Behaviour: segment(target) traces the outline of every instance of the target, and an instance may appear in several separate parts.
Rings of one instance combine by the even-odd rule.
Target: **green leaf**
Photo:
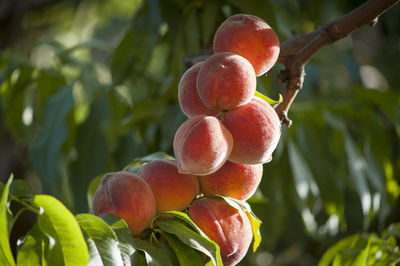
[[[154,47],[159,39],[159,29],[162,23],[161,9],[157,0],[144,1],[142,8],[138,12],[131,29],[127,31],[127,32],[118,46],[115,50],[111,65],[112,80],[115,85],[119,84],[137,69],[144,71],[149,63],[152,51]]]
[[[45,105],[45,114],[43,126],[43,133],[33,145],[31,151],[31,160],[34,167],[38,173],[41,179],[44,192],[49,193],[54,193],[55,184],[60,179],[59,166],[61,148],[68,135],[68,127],[66,121],[66,117],[72,108],[74,102],[72,94],[72,86],[63,86],[57,93],[50,97]]]
[[[14,179],[10,187],[10,193],[15,196],[18,197],[34,196],[32,195],[34,194],[29,186],[25,181],[20,179],[16,179],[15,181]]]
[[[78,223],[70,211],[59,201],[53,197],[46,195],[36,195],[33,199],[33,205],[41,210],[38,219],[39,229],[55,242],[55,250],[61,257],[56,258],[58,262],[65,265],[86,265],[88,261],[88,249]]]
[[[92,39],[77,44],[70,48],[63,50],[62,53],[58,54],[61,56],[64,56],[69,53],[74,52],[75,50],[82,49],[87,49],[85,48],[93,49],[91,48],[107,51],[109,51],[112,47],[109,43],[98,39]]]
[[[369,213],[371,209],[372,205],[372,200],[370,191],[368,186],[366,174],[368,170],[367,164],[364,158],[361,154],[357,146],[354,142],[347,130],[345,122],[337,116],[333,115],[328,112],[324,112],[324,116],[327,122],[333,127],[337,129],[342,132],[344,138],[345,152],[346,150],[348,168],[350,172],[351,177],[361,203],[364,219],[363,225],[365,229],[368,228],[369,222]]]
[[[8,223],[7,215],[9,190],[13,179],[13,175],[11,175],[6,185],[3,187],[0,199],[0,265],[16,265],[12,255],[10,246],[9,242]]]
[[[110,226],[99,217],[88,214],[80,214],[75,217],[77,221],[88,237],[94,241],[95,248],[92,244],[92,249],[96,248],[99,255],[104,266],[111,265],[124,265],[121,255],[119,244],[117,237],[115,233]],[[97,256],[93,258],[98,259]]]
[[[217,2],[213,1],[205,1],[203,10],[200,14],[201,26],[201,37],[203,41],[203,45],[205,46],[211,42],[214,33],[215,33],[216,29],[217,15],[219,10],[219,6]]]
[[[348,166],[352,177],[353,182],[360,199],[363,212],[364,216],[364,228],[368,228],[369,220],[369,214],[372,204],[371,194],[370,193],[365,172],[367,168],[366,163],[364,159],[361,155],[356,145],[348,134],[345,134],[345,150],[346,150]]]
[[[319,190],[317,184],[315,183],[313,175],[307,163],[302,155],[293,141],[289,140],[288,143],[289,162],[290,162],[292,172],[296,189],[297,192],[300,198],[305,201],[308,197],[311,192],[315,196],[319,196]]]
[[[275,101],[261,93],[262,92],[256,91],[255,92],[255,96],[258,97],[262,99],[272,106],[273,106],[277,105],[283,101],[283,98],[281,94],[279,94],[279,100]]]
[[[10,77],[8,83],[2,91],[2,101],[3,107],[5,111],[5,118],[7,125],[8,131],[10,131],[14,137],[23,141],[29,143],[31,137],[28,130],[27,126],[23,122],[23,115],[25,108],[26,100],[28,92],[28,87],[32,81],[32,74],[33,70],[32,67],[26,65],[22,65],[12,72],[11,76],[17,76],[17,80],[14,82],[10,81],[12,80]]]
[[[103,175],[99,175],[93,179],[92,180],[89,185],[87,193],[87,197],[89,209],[89,212],[93,213],[93,198],[96,191],[99,186],[100,186]]]
[[[30,265],[34,266],[39,265],[48,265],[45,256],[45,246],[46,236],[41,232],[37,223],[36,223],[29,232],[27,236],[26,236],[21,244],[19,244],[17,255],[17,265],[30,266]]]
[[[98,249],[94,240],[88,237],[86,237],[85,239],[88,247],[88,253],[89,257],[88,266],[102,266],[104,265],[100,254]]]
[[[145,256],[143,252],[135,252],[131,257],[131,265],[136,266],[147,266],[147,264]]]
[[[109,115],[107,98],[101,97],[92,104],[89,116],[86,121],[79,126],[77,132],[76,137],[75,148],[78,154],[76,160],[71,163],[71,168],[70,182],[73,194],[75,211],[79,212],[83,212],[87,210],[86,199],[85,195],[91,179],[108,171],[107,164],[110,156],[108,143],[105,134],[104,125]]]
[[[114,230],[117,235],[118,239],[121,243],[132,247],[133,249],[143,251],[145,255],[146,260],[149,266],[162,266],[166,265],[170,266],[174,265],[173,260],[174,262],[175,258],[171,258],[169,253],[164,250],[149,243],[137,237],[133,237],[125,221],[114,215],[110,214],[102,215],[101,214],[101,218],[105,220]],[[135,257],[140,259],[140,255],[135,255]]]
[[[369,238],[368,241],[367,245],[359,254],[355,259],[353,265],[358,266],[363,266],[367,265],[368,258],[370,255],[371,249],[370,249],[372,241],[373,238]]]
[[[220,254],[220,249],[218,245],[213,241],[206,237],[192,230],[185,225],[185,223],[175,219],[164,219],[156,221],[160,229],[166,232],[177,236],[182,242],[191,247],[202,252],[211,258],[214,264],[218,266],[223,265],[222,260]]]
[[[329,266],[334,259],[339,253],[342,250],[349,246],[353,243],[358,240],[359,236],[360,235],[354,235],[352,236],[351,236],[341,240],[337,243],[328,249],[323,255],[318,265],[319,266]]]
[[[252,215],[248,212],[246,212],[247,215],[251,223],[253,235],[253,252],[256,252],[261,242],[262,238],[260,231],[260,228],[261,224],[259,220],[260,219],[255,219],[253,215]]]
[[[151,223],[151,228],[158,218],[162,218],[163,216],[167,216],[167,217],[171,215],[183,221],[189,225],[192,229],[201,234],[204,234],[205,237],[205,235],[191,219],[186,213],[178,211],[168,211],[161,213],[154,217]]]
[[[166,233],[160,230],[162,234],[162,236],[166,239],[168,243],[175,253],[176,256],[181,266],[182,265],[190,265],[197,266],[195,265],[202,266],[203,264],[203,259],[201,255],[202,254],[200,254],[190,247],[181,242],[175,235]]]
[[[391,224],[385,231],[382,236],[387,238],[393,236],[397,238],[400,238],[400,223],[394,223],[396,224]]]

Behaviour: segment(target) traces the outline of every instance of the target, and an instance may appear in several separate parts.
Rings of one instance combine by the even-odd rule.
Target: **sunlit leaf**
[[[88,249],[78,223],[72,214],[63,204],[53,197],[46,195],[36,195],[33,199],[33,205],[42,210],[38,218],[39,229],[54,241],[55,248],[60,256],[58,259],[59,263],[63,263],[65,265],[86,265],[88,261]]]
[[[332,260],[333,262],[334,257],[338,255],[338,252],[347,247],[351,245],[350,244],[357,240],[360,237],[357,235],[353,235],[355,236],[348,237],[344,239],[341,240],[327,250],[322,257],[318,265],[321,266],[327,266],[331,265]]]
[[[217,197],[219,197],[225,200],[228,204],[237,209],[242,210],[245,212],[251,223],[253,236],[253,252],[255,252],[258,248],[261,242],[262,238],[260,231],[261,221],[253,212],[251,209],[250,205],[244,201],[237,200],[229,197],[226,197],[218,195]]]
[[[283,98],[281,94],[279,94],[279,99],[276,101],[271,99],[260,92],[259,91],[255,91],[255,96],[256,96],[262,99],[268,103],[269,104],[273,106],[278,104],[282,102],[283,100]]]
[[[18,248],[17,259],[17,265],[31,266],[42,265],[46,265],[47,262],[45,254],[46,237],[40,230],[37,223],[33,227],[25,237],[23,241],[20,244]]]
[[[9,242],[8,223],[7,215],[9,190],[13,179],[13,175],[11,175],[7,183],[3,188],[1,193],[0,202],[0,265],[16,265],[12,255],[10,246]]]

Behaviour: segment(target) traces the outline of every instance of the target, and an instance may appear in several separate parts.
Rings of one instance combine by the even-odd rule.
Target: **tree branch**
[[[309,60],[324,46],[332,43],[344,38],[352,32],[364,25],[370,25],[374,26],[377,22],[380,15],[400,1],[398,0],[369,0],[354,10],[324,26],[310,33],[296,36],[282,44],[278,62],[284,64],[286,68],[282,71],[278,77],[279,82],[286,83],[286,89],[283,102],[275,110],[283,123],[290,127],[292,121],[288,118],[287,113],[296,96],[303,85],[305,73],[304,69]]]

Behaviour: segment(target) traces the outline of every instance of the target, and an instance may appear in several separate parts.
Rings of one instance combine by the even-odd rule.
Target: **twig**
[[[282,122],[288,126],[291,126],[291,121],[286,114],[298,93],[298,91],[302,88],[305,74],[304,68],[308,61],[324,46],[332,43],[344,38],[352,32],[364,25],[370,25],[374,26],[377,22],[380,15],[400,1],[398,0],[369,0],[354,10],[324,26],[310,33],[294,36],[292,39],[282,43],[278,61],[286,66],[286,69],[282,71],[278,78],[280,82],[286,83],[286,89],[283,102],[275,109]]]

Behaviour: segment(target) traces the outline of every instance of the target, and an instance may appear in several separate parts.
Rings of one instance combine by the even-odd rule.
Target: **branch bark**
[[[279,82],[286,83],[286,89],[283,102],[278,105],[276,111],[282,123],[290,127],[291,121],[287,115],[290,107],[302,86],[304,81],[305,73],[304,69],[309,60],[324,46],[332,43],[344,38],[357,29],[365,25],[370,25],[374,26],[377,22],[380,15],[390,8],[397,4],[400,0],[369,0],[354,10],[322,27],[310,33],[296,36],[289,40],[281,44],[281,49],[278,62],[284,64],[286,68],[282,71],[278,77]]]

